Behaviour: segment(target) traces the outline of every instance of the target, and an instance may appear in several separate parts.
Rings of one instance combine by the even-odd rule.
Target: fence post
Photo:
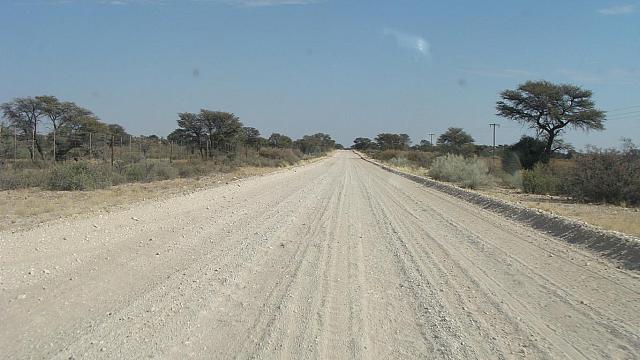
[[[14,127],[14,164],[18,163],[17,162],[17,128]]]
[[[35,124],[34,122],[34,127],[32,133],[32,143],[31,160],[34,161],[35,161],[35,141],[36,129]]]
[[[130,134],[129,149],[130,162],[133,162],[132,153],[132,137]]]
[[[112,134],[110,146],[111,154],[111,168],[113,171],[114,163],[114,140],[115,140],[113,135]]]
[[[172,163],[173,147],[173,143],[171,140],[169,143],[170,152],[169,150],[169,160],[170,164]]]
[[[89,132],[89,160],[93,159],[92,158],[92,134],[93,133]]]
[[[56,130],[54,127],[53,136],[53,161],[55,165],[57,159],[56,154]]]

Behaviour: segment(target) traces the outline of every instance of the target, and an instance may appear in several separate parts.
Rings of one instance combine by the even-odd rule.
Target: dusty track
[[[622,270],[588,252],[378,168],[347,152],[340,152],[332,158],[294,170],[287,170],[160,202],[142,204],[126,211],[67,222],[55,222],[24,233],[0,233],[0,356],[9,359],[32,358],[228,358],[516,358],[640,358],[640,280],[637,272]]]

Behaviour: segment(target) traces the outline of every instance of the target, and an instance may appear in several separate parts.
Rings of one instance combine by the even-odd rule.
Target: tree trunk
[[[37,147],[38,152],[40,155],[42,160],[44,160],[44,156],[40,142],[38,141],[37,134],[37,124],[34,120],[33,135],[33,145],[36,149]],[[32,160],[35,159],[35,152],[32,156]]]
[[[552,132],[548,132],[548,134],[544,150],[544,155],[542,159],[542,162],[546,164],[550,161],[553,150],[553,143],[555,139],[556,135],[556,134]]]

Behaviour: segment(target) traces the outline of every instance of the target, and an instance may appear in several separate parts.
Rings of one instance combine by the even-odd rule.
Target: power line
[[[620,113],[616,113],[612,115],[612,117],[616,117],[625,115],[634,114],[639,114],[640,112],[640,110],[635,110],[637,111],[632,111]]]
[[[630,105],[632,106],[621,107],[623,108],[612,109],[605,112],[614,112],[627,110],[629,109],[640,108],[640,105]]]
[[[640,117],[640,113],[638,114],[631,114],[623,116],[617,117],[608,117],[605,119],[611,121],[626,120],[632,120],[637,118]]]

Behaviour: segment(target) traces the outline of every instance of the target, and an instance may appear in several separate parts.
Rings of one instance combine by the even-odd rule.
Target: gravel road
[[[52,222],[28,231],[0,233],[0,357],[8,359],[73,358],[163,359],[210,358],[384,358],[509,359],[513,358],[620,359],[640,358],[640,275],[636,272],[623,270],[589,252],[380,169],[343,150],[327,160],[166,200],[137,204],[126,210]]]

